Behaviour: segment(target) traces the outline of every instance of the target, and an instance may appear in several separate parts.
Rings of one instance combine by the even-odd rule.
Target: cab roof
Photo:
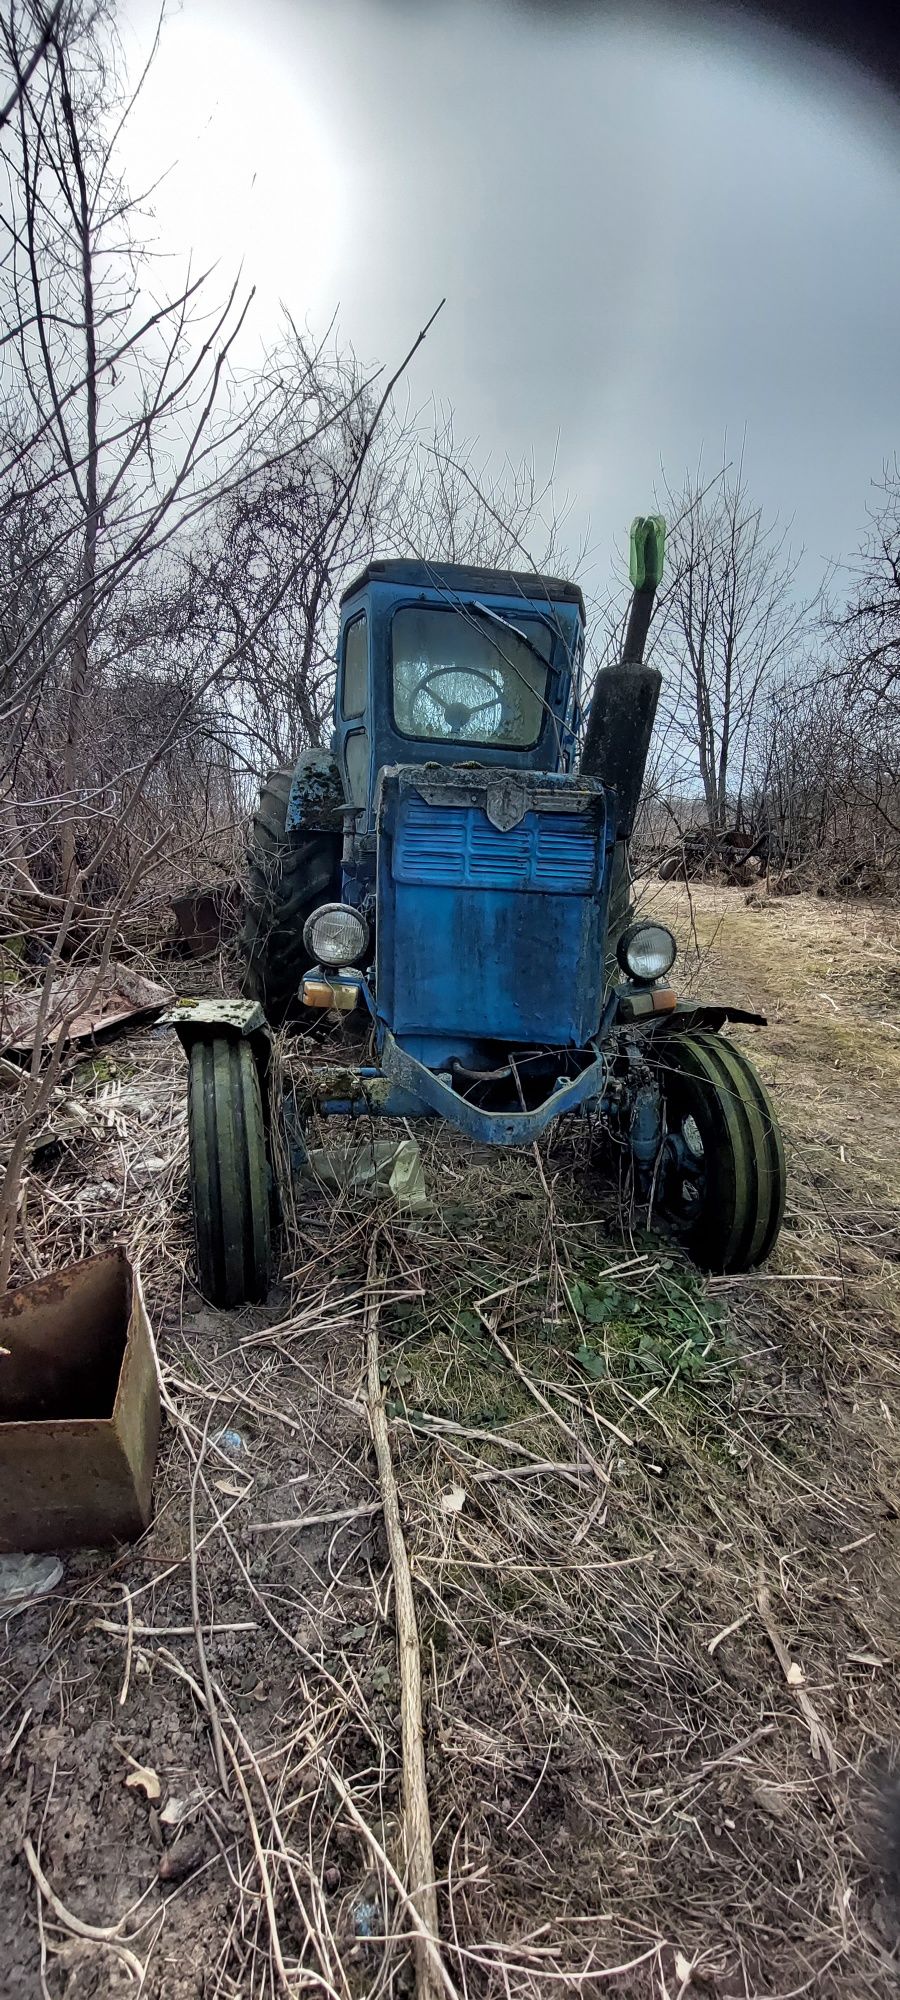
[[[461,594],[472,593],[518,597],[534,601],[567,602],[576,605],[584,622],[585,614],[583,595],[577,584],[561,579],[532,573],[448,563],[432,563],[421,559],[373,559],[353,580],[343,592],[340,600],[342,605],[369,583],[394,583],[415,589],[445,589]]]

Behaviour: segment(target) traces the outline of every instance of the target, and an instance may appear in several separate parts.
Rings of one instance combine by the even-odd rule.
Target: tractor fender
[[[718,1033],[727,1022],[764,1027],[768,1025],[767,1017],[759,1013],[731,1005],[688,1000],[678,1002],[673,1010],[640,1023],[642,1032],[670,1034],[693,1033],[703,1029]]]
[[[222,1036],[237,1040],[259,1038],[268,1042],[268,1028],[262,1006],[256,1001],[228,999],[224,994],[204,997],[180,999],[158,1020],[157,1027],[173,1027],[187,1053],[194,1041]]]
[[[174,1028],[192,1070],[193,1053],[199,1044],[222,1042],[238,1043],[247,1041],[258,1073],[263,1118],[267,1129],[271,1118],[269,1080],[271,1049],[271,1036],[262,1006],[256,1001],[230,999],[221,994],[198,998],[180,998],[158,1021],[157,1026]]]
[[[312,748],[301,752],[294,767],[286,816],[285,832],[301,828],[311,832],[343,832],[343,811],[347,803],[338,765],[330,749]]]

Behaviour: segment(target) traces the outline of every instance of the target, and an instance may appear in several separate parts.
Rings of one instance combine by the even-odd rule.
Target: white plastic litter
[[[429,1207],[420,1150],[416,1139],[406,1138],[402,1141],[378,1140],[372,1142],[340,1144],[310,1149],[304,1169],[305,1174],[328,1188],[391,1195],[399,1207],[417,1213]]]
[[[64,1572],[62,1561],[54,1555],[18,1554],[0,1555],[0,1614],[7,1617],[27,1608],[35,1600],[53,1590],[62,1579]]]

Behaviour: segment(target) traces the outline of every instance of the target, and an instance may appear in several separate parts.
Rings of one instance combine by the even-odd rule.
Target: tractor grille
[[[394,872],[397,882],[427,886],[467,886],[498,890],[542,890],[558,894],[590,895],[598,884],[600,860],[597,828],[588,817],[578,814],[528,812],[518,825],[506,832],[494,828],[481,808],[434,807],[416,799],[408,800],[394,849]]]

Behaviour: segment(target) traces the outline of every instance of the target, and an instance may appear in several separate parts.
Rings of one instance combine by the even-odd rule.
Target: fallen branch
[[[549,1460],[538,1460],[532,1463],[512,1467],[502,1466],[489,1466],[471,1473],[472,1483],[487,1483],[498,1479],[515,1481],[519,1479],[543,1475],[552,1475],[575,1483],[588,1476],[589,1467]],[[457,1458],[462,1458],[463,1454],[457,1454]]]
[[[322,1773],[333,1786],[347,1813],[368,1846],[374,1858],[384,1870],[407,1914],[424,1951],[429,1954],[440,1984],[448,2000],[459,2000],[458,1991],[447,1971],[434,1937],[426,1928],[419,1911],[390,1860],[385,1848],[359,1810],[345,1783],[329,1760],[309,1737],[311,1750]]]
[[[138,1637],[192,1637],[195,1629],[193,1625],[158,1626],[133,1619],[131,1626],[122,1626],[109,1619],[98,1618],[91,1621],[85,1630],[98,1630],[110,1635],[126,1639]],[[259,1621],[244,1620],[223,1622],[215,1621],[205,1625],[206,1637],[227,1633],[259,1631]]]
[[[369,1254],[365,1321],[366,1327],[369,1419],[375,1448],[394,1585],[401,1695],[404,1831],[410,1901],[423,1926],[414,1946],[418,2000],[436,2000],[441,1990],[447,1990],[438,1943],[438,1918],[432,1835],[425,1763],[419,1637],[409,1561],[403,1531],[379,1366],[378,1328],[380,1301],[376,1288],[379,1233],[375,1233]]]
[[[199,1450],[194,1459],[189,1505],[189,1568],[192,1623],[210,1727],[216,1769],[222,1791],[228,1799],[229,1790],[222,1731],[207,1658],[199,1605],[198,1550],[196,1531],[196,1493],[206,1447],[209,1427],[215,1408],[214,1404],[208,1413]]]

